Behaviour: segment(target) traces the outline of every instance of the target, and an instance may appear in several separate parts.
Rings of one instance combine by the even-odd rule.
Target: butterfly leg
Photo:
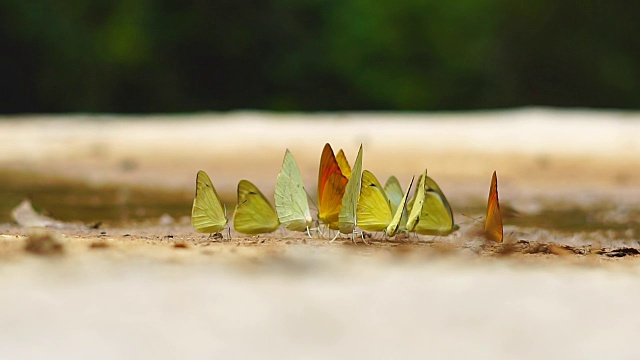
[[[318,229],[321,229],[318,232],[318,238],[322,237],[324,240],[325,236],[325,231],[328,229],[323,223],[321,228],[319,224],[318,227]]]
[[[329,243],[332,243],[338,238],[341,233],[338,231],[335,236],[334,236],[332,240],[329,241]]]
[[[352,242],[357,245],[356,239],[358,236],[359,235],[362,239],[364,244],[369,245],[371,244],[366,241],[364,231],[358,232],[355,229],[352,234]]]
[[[365,245],[371,245],[371,243],[368,243],[366,240],[365,234],[363,230],[362,232],[361,230],[360,235]]]

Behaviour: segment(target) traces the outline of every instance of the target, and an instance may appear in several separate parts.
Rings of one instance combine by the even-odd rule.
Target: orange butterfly
[[[496,172],[494,171],[492,177],[487,206],[487,211],[484,228],[487,239],[500,243],[503,241],[503,231],[502,216],[498,199],[497,180]]]
[[[348,180],[343,174],[330,145],[326,143],[321,156],[319,171],[318,182],[318,216],[320,220],[331,229],[338,230],[338,219],[341,207],[342,200]]]

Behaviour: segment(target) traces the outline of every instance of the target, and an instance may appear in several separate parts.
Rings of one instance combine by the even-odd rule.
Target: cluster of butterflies
[[[330,229],[338,231],[336,235],[349,234],[355,239],[356,229],[373,232],[382,232],[390,238],[400,232],[445,236],[459,229],[454,222],[452,210],[443,192],[433,179],[427,175],[426,169],[420,176],[412,198],[408,200],[414,178],[404,193],[396,177],[391,176],[383,186],[369,170],[362,170],[362,144],[352,169],[341,149],[336,157],[330,145],[326,144],[321,155],[318,180],[318,211],[317,222]],[[236,232],[253,235],[274,232],[281,224],[290,231],[309,232],[316,222],[311,214],[307,195],[298,166],[291,152],[287,148],[281,170],[277,178],[275,190],[275,210],[259,189],[250,181],[242,180],[238,183],[237,200],[233,223]],[[228,224],[226,212],[208,175],[202,170],[197,173],[195,195],[192,211],[192,225],[197,231],[205,233],[220,233]],[[497,190],[497,179],[495,171],[492,177],[484,228],[486,237],[495,242],[503,242],[503,230]]]

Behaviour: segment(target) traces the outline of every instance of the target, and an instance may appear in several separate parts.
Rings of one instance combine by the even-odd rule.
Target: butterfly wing
[[[445,236],[457,229],[454,223],[453,216],[450,208],[446,204],[446,199],[443,194],[433,190],[434,189],[428,189],[425,193],[425,199],[423,204],[419,222],[414,226],[414,231],[419,234],[428,235],[434,235]]]
[[[348,179],[351,177],[352,171],[352,170],[345,155],[343,150],[341,148],[336,156],[336,160],[339,165],[342,174]]]
[[[459,228],[455,225],[452,210],[444,194],[438,185],[432,178],[428,177],[425,170],[420,182],[424,182],[422,195],[416,194],[416,201],[409,217],[407,228],[419,234],[446,236]]]
[[[269,233],[275,231],[279,225],[277,214],[261,191],[252,183],[246,180],[242,180],[238,183],[237,194],[238,201],[234,215],[234,228],[241,233],[255,235],[253,234]]]
[[[424,173],[419,178],[418,186],[415,191],[414,196],[410,203],[407,206],[409,215],[408,215],[406,227],[409,232],[414,231],[415,226],[417,225],[420,219],[421,215],[422,208],[425,198],[425,184],[427,176],[426,177],[427,172],[426,169]]]
[[[220,201],[217,193],[209,177],[204,171],[200,170],[197,174],[196,181],[196,191],[193,204],[191,221],[193,226],[197,231],[205,233],[217,233],[224,229],[225,225],[227,224],[227,220],[224,209]]]
[[[395,176],[390,176],[384,186],[384,190],[389,201],[391,207],[392,213],[396,214],[395,213],[402,200],[403,196],[403,192],[399,183],[399,182]]]
[[[503,242],[503,231],[502,216],[500,210],[497,186],[497,176],[494,170],[492,177],[487,207],[487,211],[484,229],[488,239],[499,243]]]
[[[319,219],[331,229],[337,230],[339,226],[339,216],[342,206],[342,201],[348,181],[345,177],[340,174],[334,174],[330,176],[325,185],[325,190],[323,198],[320,202],[323,202],[321,213],[319,209]]]
[[[386,195],[382,186],[371,172],[365,170],[362,174],[362,178],[360,195],[357,206],[357,225],[360,229],[368,231],[384,231],[392,220],[393,215]]]
[[[362,144],[360,146],[352,172],[345,189],[345,193],[342,200],[341,209],[339,215],[339,232],[346,234],[351,234],[355,229],[357,218],[357,212],[358,200],[361,188],[362,172]]]
[[[331,147],[327,142],[324,147],[321,157],[319,170],[318,183],[318,218],[331,229],[338,229],[338,219],[343,197],[348,179],[343,176],[338,163]]]
[[[422,181],[423,177],[424,174],[421,174],[418,178],[418,186],[415,188],[414,193],[411,199],[409,200],[408,201],[407,205],[406,210],[408,214],[412,214],[411,213],[413,209],[413,206],[418,197],[418,194],[423,191],[424,187],[424,182]],[[409,225],[408,221],[407,223],[407,227]],[[426,175],[426,171],[425,169],[425,173]]]
[[[285,154],[281,171],[277,178],[275,192],[275,199],[276,211],[279,220],[288,230],[305,232],[312,223],[312,220],[305,190],[300,172],[297,164],[290,151],[287,148]]]
[[[402,229],[402,221],[406,214],[406,207],[408,195],[413,183],[414,179],[413,177],[404,195],[401,199],[396,210],[395,210],[393,218],[390,223],[387,227],[385,232],[387,236],[394,236],[400,227]],[[397,178],[396,181],[397,184]]]

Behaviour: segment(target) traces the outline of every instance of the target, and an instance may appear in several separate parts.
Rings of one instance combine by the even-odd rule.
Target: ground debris
[[[36,212],[29,199],[25,199],[11,211],[12,218],[17,224],[23,227],[45,227],[59,229],[87,229],[88,227],[81,225],[63,222],[46,216]]]
[[[586,255],[590,254],[591,250],[589,246],[580,247],[576,247],[564,244],[547,243],[543,243],[535,241],[523,240],[517,240],[519,241],[503,244],[500,246],[496,246],[494,253],[501,256],[505,256],[515,254],[541,254],[562,256],[575,255]]]
[[[394,241],[398,241],[398,242],[402,241],[406,241],[411,240],[410,238],[410,234],[408,233],[397,233],[393,239]]]
[[[61,222],[49,217],[40,214],[35,211],[31,203],[28,199],[24,199],[18,206],[13,209],[11,214],[14,221],[24,227],[46,227],[61,228],[65,224]]]
[[[624,247],[622,248],[606,249],[604,248],[596,252],[599,254],[602,255],[609,257],[618,257],[635,256],[640,255],[640,250],[635,248]]]
[[[39,230],[33,232],[27,236],[25,244],[24,250],[31,253],[41,255],[53,255],[62,254],[64,250],[63,244],[58,240],[57,235],[49,231]]]
[[[109,247],[109,244],[103,241],[93,241],[89,246],[89,248],[94,249],[104,249]]]

